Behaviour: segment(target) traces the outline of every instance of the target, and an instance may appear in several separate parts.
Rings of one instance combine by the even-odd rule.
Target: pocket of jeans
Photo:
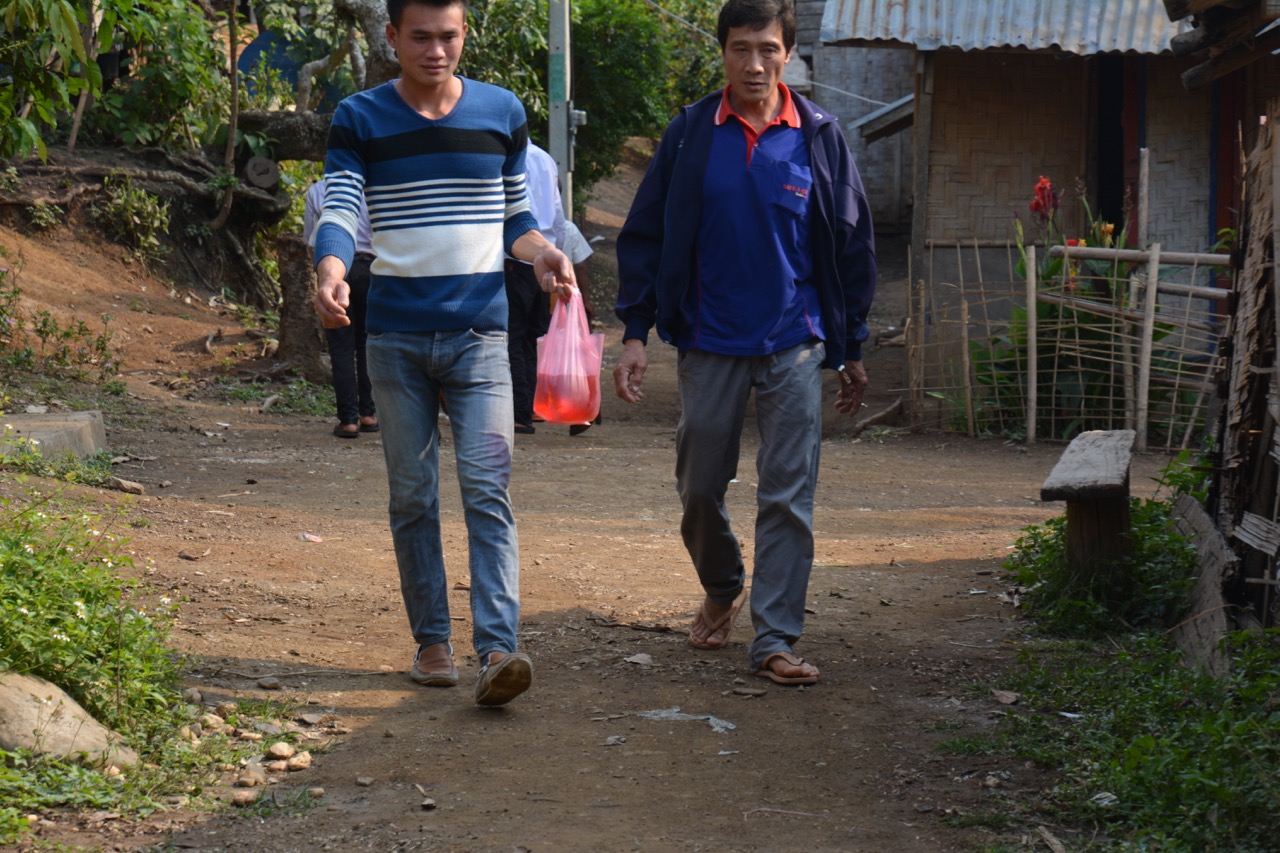
[[[508,333],[504,330],[484,330],[468,329],[470,336],[480,341],[505,345],[508,339]]]

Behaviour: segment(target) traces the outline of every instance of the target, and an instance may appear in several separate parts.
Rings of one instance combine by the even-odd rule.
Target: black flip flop
[[[359,426],[359,432],[364,433],[378,433],[380,430],[380,423],[366,424],[361,423]]]
[[[349,426],[349,424],[342,424],[340,423],[333,428],[333,436],[344,439],[355,439],[359,437],[359,432],[351,432],[343,429],[344,426]]]

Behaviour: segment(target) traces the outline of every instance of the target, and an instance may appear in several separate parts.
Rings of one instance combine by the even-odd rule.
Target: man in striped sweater
[[[343,278],[352,261],[360,197],[367,200],[377,258],[372,267],[367,319],[369,372],[380,416],[390,490],[390,520],[405,605],[417,649],[409,675],[418,683],[445,688],[457,684],[439,516],[438,417],[442,400],[449,414],[469,542],[474,648],[480,664],[474,699],[481,705],[503,705],[530,688],[533,663],[516,649],[519,608],[517,532],[508,490],[514,423],[503,269],[503,251],[531,263],[544,290],[569,294],[575,286],[571,262],[542,236],[530,211],[523,172],[528,135],[524,110],[512,92],[455,75],[467,32],[465,0],[388,0],[387,40],[401,61],[401,78],[343,100],[335,113],[328,141],[325,202],[316,237],[318,285],[315,305],[325,328],[347,324],[348,287]]]

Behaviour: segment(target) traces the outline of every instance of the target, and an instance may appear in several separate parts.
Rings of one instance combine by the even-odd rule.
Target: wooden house
[[[857,89],[861,81],[834,79],[824,67],[823,51],[848,46],[891,51],[897,68],[910,56],[911,89],[906,100],[883,97],[894,109],[862,114],[850,124],[868,152],[910,128],[911,143],[900,183],[908,188],[913,266],[919,278],[930,244],[1003,244],[1011,238],[1014,213],[1025,215],[1038,176],[1049,176],[1060,189],[1082,184],[1095,215],[1119,223],[1136,200],[1141,148],[1149,150],[1151,198],[1145,214],[1147,240],[1188,251],[1201,251],[1217,242],[1219,229],[1234,226],[1240,173],[1239,152],[1253,134],[1270,98],[1280,94],[1280,63],[1221,59],[1234,32],[1242,57],[1269,58],[1270,33],[1256,38],[1242,21],[1264,27],[1268,0],[1211,0],[827,0],[814,54],[814,83]],[[883,188],[886,179],[875,173],[867,181]],[[871,159],[863,172],[875,172],[879,161]],[[1211,7],[1232,7],[1218,16]]]

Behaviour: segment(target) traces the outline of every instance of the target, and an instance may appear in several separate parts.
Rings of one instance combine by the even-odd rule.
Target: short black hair
[[[386,0],[386,8],[390,24],[398,29],[402,20],[404,9],[409,5],[421,5],[439,8],[446,8],[453,5],[462,5],[464,16],[468,9],[467,0]]]
[[[795,10],[792,0],[729,0],[720,11],[717,24],[717,38],[722,51],[726,48],[729,30],[738,27],[746,27],[757,31],[765,28],[775,21],[781,26],[784,46],[789,54],[795,44],[797,27]]]

